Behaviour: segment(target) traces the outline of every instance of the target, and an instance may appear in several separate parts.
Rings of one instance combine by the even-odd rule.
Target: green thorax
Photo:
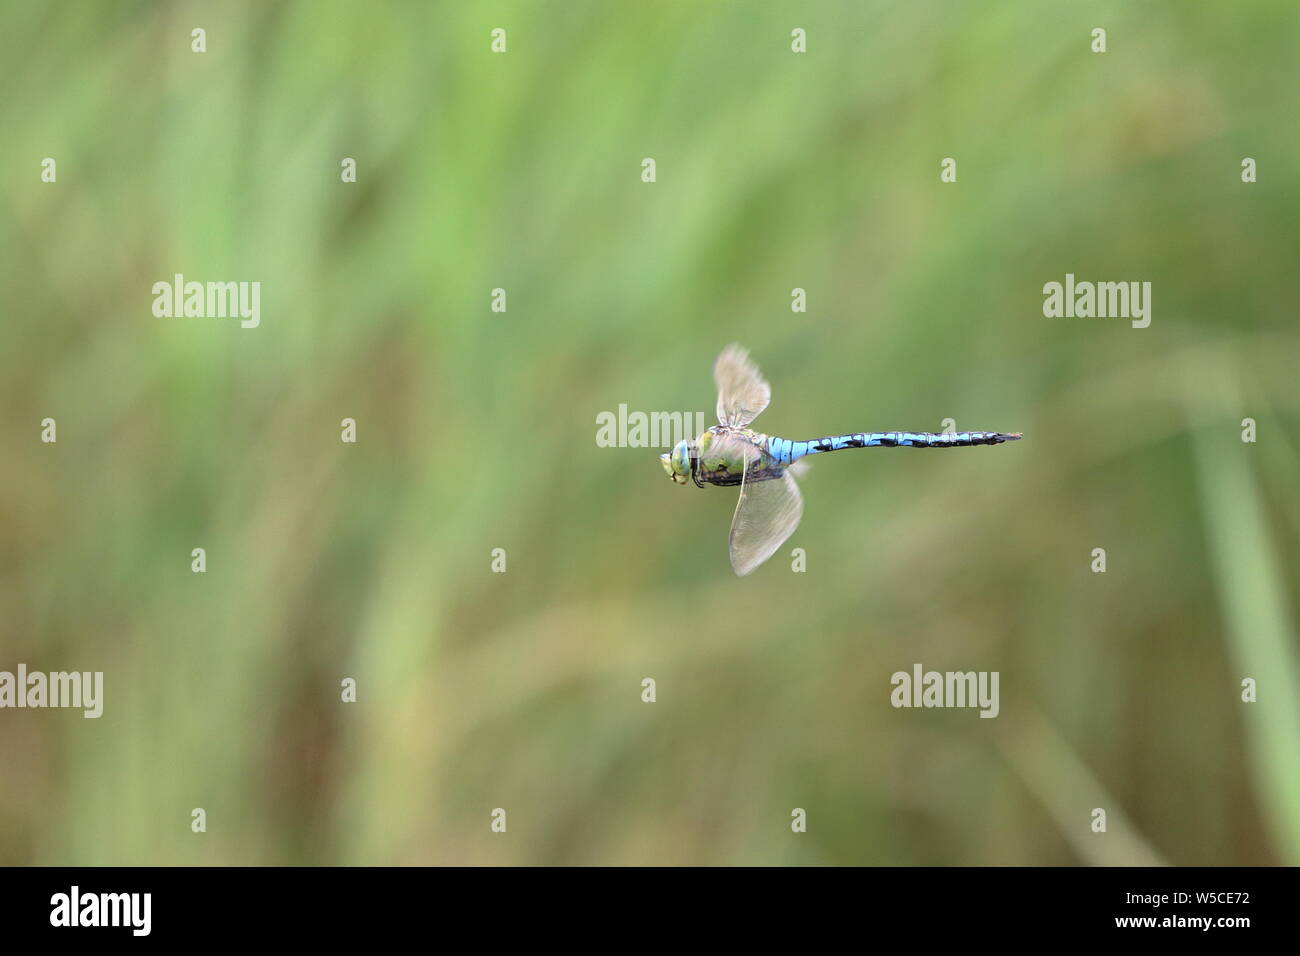
[[[764,454],[760,455],[754,449],[765,450],[766,435],[749,428],[725,429],[721,426],[715,426],[700,435],[696,442],[698,457],[697,478],[703,482],[718,485],[735,485],[740,483],[743,475],[749,481],[765,480],[781,476],[783,469]]]

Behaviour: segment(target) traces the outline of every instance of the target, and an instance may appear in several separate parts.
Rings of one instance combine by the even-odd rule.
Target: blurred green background
[[[1300,722],[1295,625],[1300,526],[1296,298],[1300,173],[1300,20],[1294,2],[940,2],[6,3],[2,3],[0,419],[0,669],[105,671],[105,713],[0,711],[0,862],[54,864],[1300,864]],[[801,529],[764,568],[738,580],[725,555],[733,491],[673,487],[650,448],[597,448],[596,415],[618,409],[712,411],[711,360],[731,340],[747,344],[774,386],[761,428],[793,439],[854,430],[1020,429],[1020,444],[952,452],[857,451],[814,462]],[[1001,672],[1001,714],[891,708],[889,675],[913,666]],[[262,282],[262,322],[153,318],[151,284],[180,272],[190,279]],[[1044,318],[1042,286],[1070,271],[1081,279],[1153,282],[1153,322]],[[1108,833],[1090,832],[1092,807],[1108,809]],[[341,158],[357,159],[358,183],[340,183]],[[1244,676],[1259,680],[1259,702],[1240,702]],[[39,442],[44,417],[58,420],[58,444]],[[359,443],[340,442],[342,418],[357,419]],[[208,53],[190,53],[192,28],[206,28]],[[207,548],[207,574],[190,572],[193,547]],[[1108,53],[1090,52],[1095,26],[1108,29]],[[507,29],[507,54],[489,52],[494,27]],[[808,313],[791,313],[792,288],[807,289]],[[808,833],[790,832],[793,807],[808,811]],[[57,158],[57,184],[39,181],[45,156]],[[489,831],[495,807],[509,811],[507,834]],[[358,703],[339,701],[346,676],[358,679]],[[1258,160],[1258,183],[1240,182],[1245,156]],[[938,180],[947,156],[958,159],[958,183]],[[790,52],[793,28],[807,30],[808,53]],[[657,703],[640,701],[642,678],[657,679]],[[1259,422],[1256,445],[1239,439],[1246,416]],[[207,833],[190,832],[193,807],[207,810]],[[491,549],[506,549],[507,573],[491,573]],[[791,548],[806,549],[807,573],[791,572]],[[641,182],[642,158],[657,160],[658,182]],[[1089,571],[1095,547],[1107,549],[1108,572]],[[496,287],[508,290],[508,313],[489,310]]]

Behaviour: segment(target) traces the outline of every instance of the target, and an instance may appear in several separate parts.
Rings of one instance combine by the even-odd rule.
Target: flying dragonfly
[[[799,441],[762,434],[749,427],[770,402],[770,387],[743,347],[733,344],[724,349],[715,362],[713,373],[718,392],[717,422],[694,440],[683,440],[659,458],[666,473],[676,484],[739,486],[739,495],[729,536],[730,562],[737,575],[747,575],[768,559],[793,534],[801,519],[804,504],[794,475],[808,463],[800,461],[807,456],[850,448],[885,447],[944,448],[999,444],[1020,439],[1022,434],[980,431],[945,433],[893,431],[849,434]]]

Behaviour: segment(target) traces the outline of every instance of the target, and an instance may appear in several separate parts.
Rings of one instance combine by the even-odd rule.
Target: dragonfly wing
[[[786,471],[779,478],[757,481],[743,481],[730,533],[730,560],[737,575],[746,575],[767,560],[793,533],[800,523],[803,507],[802,497],[795,479]]]
[[[718,391],[717,413],[720,424],[736,427],[746,427],[766,408],[770,400],[770,386],[750,359],[747,350],[736,344],[731,344],[721,353],[715,363],[714,376]]]

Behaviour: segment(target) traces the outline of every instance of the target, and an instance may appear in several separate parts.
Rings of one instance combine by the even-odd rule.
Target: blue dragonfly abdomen
[[[788,465],[808,455],[851,448],[876,447],[914,447],[925,448],[966,447],[978,445],[992,445],[1019,439],[1020,434],[978,431],[951,433],[939,433],[890,431],[886,432],[858,433],[798,441],[772,436],[765,436],[765,451],[778,461]]]

